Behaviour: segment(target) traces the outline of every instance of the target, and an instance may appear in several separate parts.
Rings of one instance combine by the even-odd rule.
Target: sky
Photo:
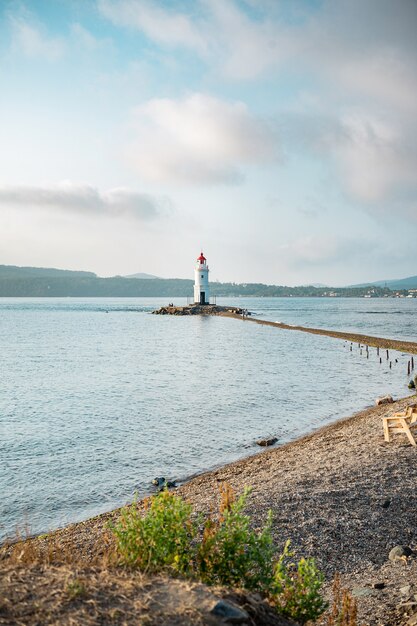
[[[145,272],[163,277],[193,278],[194,262],[202,249],[211,268],[211,280],[295,285],[317,283],[340,285],[417,275],[417,1],[409,0],[0,0],[0,264],[40,266],[93,271],[102,276]]]

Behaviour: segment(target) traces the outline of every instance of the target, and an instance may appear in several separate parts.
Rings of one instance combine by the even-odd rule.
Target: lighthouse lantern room
[[[197,259],[195,269],[194,299],[195,304],[205,305],[210,303],[209,286],[209,278],[208,280],[209,269],[207,265],[207,261],[202,251],[200,255]]]

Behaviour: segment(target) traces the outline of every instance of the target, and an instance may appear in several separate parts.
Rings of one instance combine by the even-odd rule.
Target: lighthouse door
[[[205,300],[205,292],[200,292],[200,304],[203,305],[206,303]]]

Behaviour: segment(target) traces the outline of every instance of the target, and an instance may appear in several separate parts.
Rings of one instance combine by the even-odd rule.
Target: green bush
[[[222,513],[221,519],[217,522],[210,518],[206,521],[202,540],[197,549],[197,569],[199,578],[208,584],[216,584],[228,586],[243,587],[250,590],[268,591],[273,579],[273,571],[274,549],[271,532],[272,520],[272,515],[269,511],[266,527],[258,534],[250,528],[250,518],[242,513],[250,490],[246,489],[244,493],[235,501],[229,504]]]
[[[259,533],[250,528],[250,518],[243,513],[250,490],[248,489],[236,500],[230,486],[224,486],[218,518],[210,516],[203,525],[203,537],[199,537],[198,524],[200,520],[192,521],[192,506],[166,490],[146,500],[144,513],[135,504],[122,510],[119,521],[111,527],[116,539],[117,550],[122,563],[151,573],[167,570],[200,580],[208,584],[238,587],[260,592],[274,603],[280,613],[304,623],[309,620],[313,620],[323,613],[327,605],[320,593],[323,577],[317,568],[313,559],[301,559],[297,564],[290,561],[293,556],[288,541],[281,556],[276,557],[271,533],[272,513],[268,513],[267,523]]]
[[[320,593],[324,578],[323,574],[318,569],[314,560],[301,558],[297,565],[289,560],[295,555],[290,550],[290,543],[288,540],[281,555],[275,565],[274,580],[271,590],[271,597],[281,613],[303,624],[308,621],[317,619],[326,609],[328,605]]]
[[[135,505],[123,509],[118,523],[111,527],[116,538],[117,548],[123,563],[136,567],[147,572],[155,572],[165,569],[170,568],[177,572],[185,574],[189,572],[193,555],[192,542],[196,535],[197,527],[191,520],[192,506],[166,490],[146,501],[147,510],[144,516]]]

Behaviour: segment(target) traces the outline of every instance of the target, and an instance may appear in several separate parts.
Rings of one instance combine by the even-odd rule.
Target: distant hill
[[[396,279],[377,281],[370,283],[365,283],[351,286],[354,288],[362,288],[371,285],[381,287],[387,287],[392,290],[400,290],[417,289],[417,276],[411,276],[411,277],[400,279]]]
[[[92,272],[82,271],[65,270],[53,268],[22,267],[10,265],[0,265],[0,279],[18,279],[22,278],[49,277],[96,277],[96,274]]]
[[[108,278],[102,278],[91,272],[61,270],[50,268],[4,266],[0,267],[0,297],[165,297],[169,298],[193,296],[193,279],[173,279],[113,276]],[[211,286],[211,294],[215,296],[230,297],[364,297],[380,297],[393,295],[391,291],[384,287],[369,287],[335,288],[307,286],[292,287],[257,283],[238,284],[214,282]]]
[[[144,279],[159,279],[159,277],[150,274],[139,272],[141,273],[136,273],[131,275],[127,275],[123,277],[125,278],[129,278]]]

